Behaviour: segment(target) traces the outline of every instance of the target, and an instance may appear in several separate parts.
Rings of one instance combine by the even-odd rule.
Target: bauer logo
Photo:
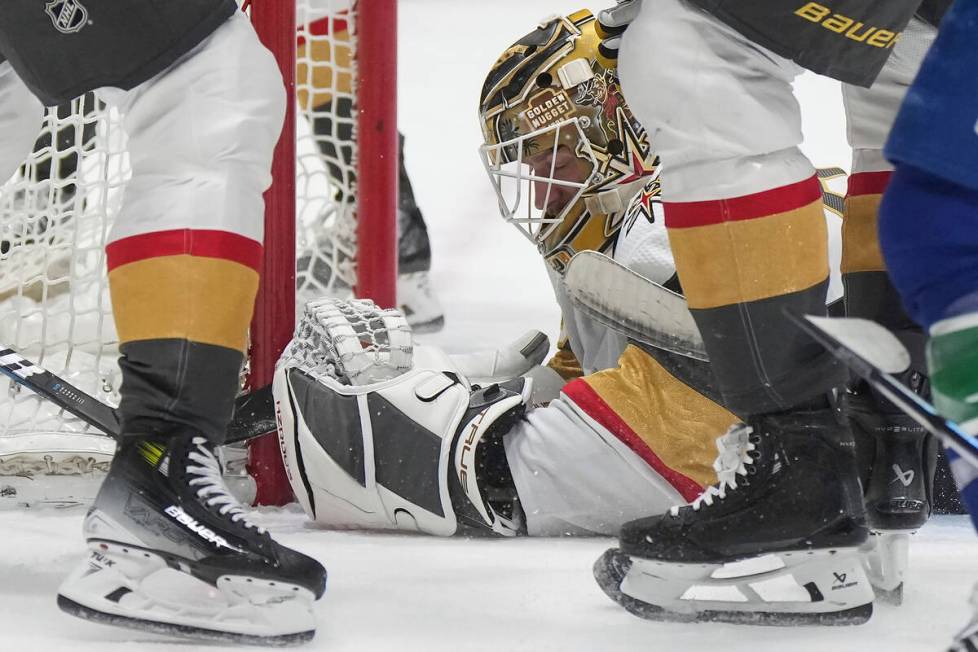
[[[836,13],[829,7],[816,2],[809,2],[794,11],[794,14],[852,41],[879,48],[892,48],[900,37],[901,33],[876,26],[868,25],[856,18]]]
[[[222,537],[209,528],[200,523],[188,514],[181,507],[172,504],[163,511],[181,524],[202,538],[220,548],[224,548],[235,549]]]
[[[837,572],[833,572],[834,578],[834,582],[831,590],[839,590],[849,588],[857,585],[859,582],[853,581],[847,582],[847,573],[843,572],[841,573]]]
[[[88,12],[84,5],[78,0],[51,0],[46,6],[46,10],[52,21],[55,29],[64,34],[70,34],[77,33],[88,24]]]

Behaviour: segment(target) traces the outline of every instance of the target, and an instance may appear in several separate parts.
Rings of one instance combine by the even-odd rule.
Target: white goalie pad
[[[273,386],[280,445],[291,486],[303,508],[316,522],[333,528],[396,529],[446,536],[457,533],[461,521],[477,512],[485,527],[505,531],[494,511],[483,502],[473,473],[466,477],[465,463],[456,464],[453,458],[468,450],[464,433],[478,432],[478,436],[468,444],[475,447],[501,414],[523,405],[523,395],[496,387],[473,395],[468,381],[456,369],[448,355],[433,347],[413,347],[410,341],[410,330],[398,311],[378,309],[372,302],[329,299],[308,304],[292,341],[277,365]]]

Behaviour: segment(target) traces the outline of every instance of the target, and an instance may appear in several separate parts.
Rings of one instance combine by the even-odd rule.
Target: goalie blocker
[[[485,387],[471,386],[448,355],[436,349],[412,346],[408,326],[398,311],[381,310],[368,301],[343,302],[329,299],[308,304],[295,338],[280,360],[273,383],[279,437],[288,477],[299,502],[312,519],[336,527],[409,530],[444,536],[465,532],[481,532],[514,537],[525,527],[502,444],[502,436],[523,416],[533,383],[523,377]]]

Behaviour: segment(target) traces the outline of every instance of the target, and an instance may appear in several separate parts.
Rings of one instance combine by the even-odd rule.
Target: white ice
[[[306,649],[334,652],[403,651],[620,650],[794,652],[835,650],[876,652],[941,650],[968,617],[967,595],[978,574],[974,533],[965,517],[935,517],[913,540],[904,606],[880,605],[870,623],[859,627],[787,629],[722,625],[675,625],[648,623],[627,614],[604,597],[591,578],[591,564],[613,541],[609,539],[442,540],[424,537],[322,531],[308,527],[301,512],[285,510],[259,516],[284,542],[323,560],[331,573],[326,597],[318,604],[319,634]],[[487,68],[508,43],[525,33],[544,15],[574,11],[579,5],[565,0],[400,0],[400,120],[407,137],[407,165],[434,239],[434,285],[447,309],[446,331],[426,340],[455,350],[502,345],[533,326],[555,336],[560,321],[541,263],[527,241],[497,217],[494,195],[475,152],[480,140],[476,117],[478,94]],[[60,580],[85,556],[79,534],[84,509],[0,512],[0,651],[163,652],[216,648],[82,622],[60,613],[53,600]],[[798,92],[805,111],[806,151],[818,165],[849,165],[838,85],[808,76],[799,81]],[[595,10],[612,2],[587,3]]]

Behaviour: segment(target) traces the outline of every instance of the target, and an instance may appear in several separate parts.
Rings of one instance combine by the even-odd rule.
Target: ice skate
[[[858,624],[866,621],[872,613],[873,592],[860,561],[859,549],[868,536],[853,456],[851,436],[828,409],[759,416],[748,425],[736,425],[718,441],[719,456],[715,465],[719,481],[688,506],[676,507],[665,514],[627,523],[622,529],[619,548],[607,551],[595,564],[594,574],[602,590],[631,613],[655,620],[710,621],[781,625],[810,624]]]
[[[843,411],[851,424],[862,472],[867,521],[872,533],[863,552],[866,571],[878,598],[894,604],[901,604],[911,535],[924,525],[931,512],[933,480],[937,457],[937,441],[918,424],[887,401],[874,395],[863,382],[847,390],[843,400]],[[908,379],[912,388],[919,390],[926,382],[926,378],[913,372]]]
[[[276,543],[266,531],[248,522],[243,510],[227,492],[213,447],[203,437],[182,437],[163,442],[131,437],[123,442],[99,494],[84,523],[84,532],[89,548],[88,559],[65,581],[59,591],[58,604],[67,613],[98,622],[132,627],[156,633],[260,645],[290,645],[310,640],[316,631],[312,603],[324,593],[326,572],[317,561]]]

